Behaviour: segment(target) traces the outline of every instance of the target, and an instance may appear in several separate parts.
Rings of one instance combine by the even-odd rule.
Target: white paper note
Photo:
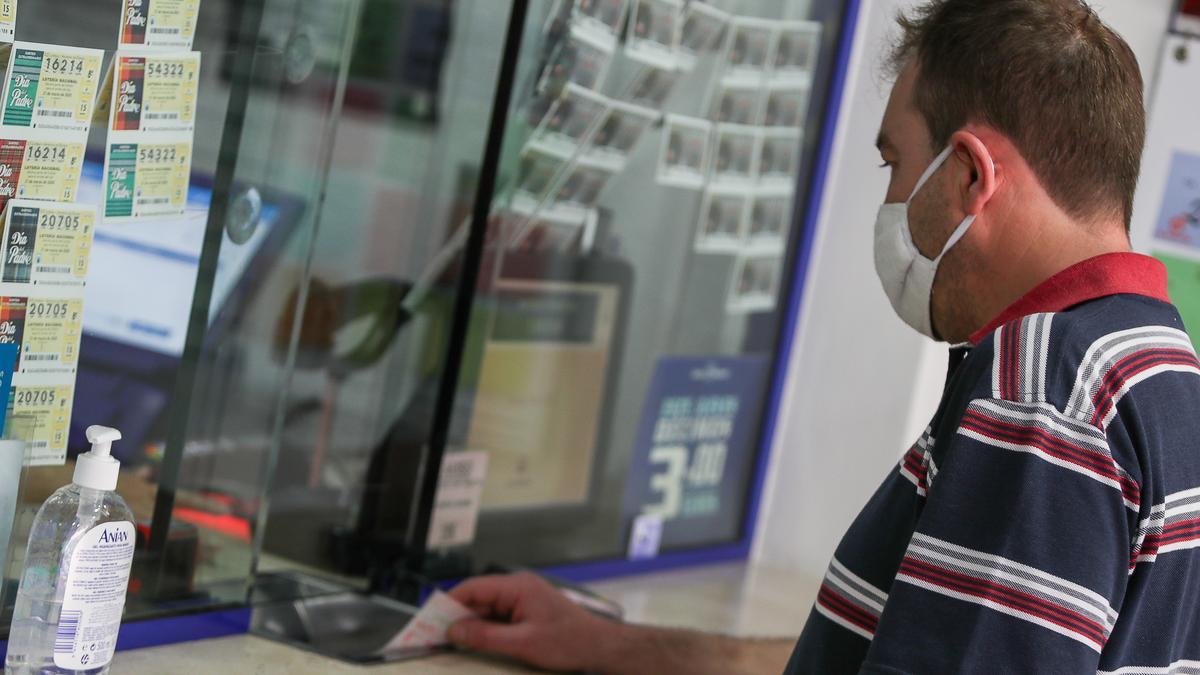
[[[437,647],[449,643],[446,634],[449,627],[457,621],[475,616],[473,612],[442,591],[435,591],[418,613],[380,652],[385,653]]]
[[[427,541],[427,548],[436,549],[467,545],[473,542],[486,478],[488,455],[482,451],[446,453],[443,460]]]
[[[636,561],[653,559],[658,557],[664,525],[664,520],[660,514],[641,514],[634,519],[628,549],[628,559]]]

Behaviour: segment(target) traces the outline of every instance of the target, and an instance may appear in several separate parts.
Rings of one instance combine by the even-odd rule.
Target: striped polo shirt
[[[889,475],[853,523],[836,550],[787,672],[820,675],[848,673],[1040,673],[1200,674],[1200,364],[1179,315],[1167,297],[1165,268],[1151,257],[1120,252],[1089,259],[1046,280],[973,337],[969,347],[952,350],[950,372],[941,403],[929,427]]]

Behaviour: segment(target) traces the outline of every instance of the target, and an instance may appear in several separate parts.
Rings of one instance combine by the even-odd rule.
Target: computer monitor
[[[212,178],[194,173],[184,216],[129,223],[98,223],[95,233],[84,303],[83,333],[69,446],[74,453],[86,447],[83,431],[89,424],[101,422],[122,428],[125,438],[118,451],[124,461],[139,461],[141,448],[148,443],[166,411],[185,344],[212,195]],[[269,191],[263,193],[259,225],[248,241],[238,246],[223,238],[209,314],[209,340],[216,340],[233,322],[291,234],[303,210],[303,202],[297,198]],[[102,203],[103,164],[92,157],[85,162],[78,194],[80,203]]]

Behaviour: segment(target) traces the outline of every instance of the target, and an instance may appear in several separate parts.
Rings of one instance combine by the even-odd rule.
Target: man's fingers
[[[467,579],[448,591],[449,595],[460,603],[467,604],[491,604],[495,602],[497,597],[505,591],[505,587],[508,583],[505,576],[495,575],[486,575]]]
[[[524,627],[470,618],[458,621],[448,629],[447,636],[450,641],[457,645],[471,650],[488,652],[517,657],[521,656],[525,644],[524,637],[527,632]]]
[[[519,603],[522,594],[526,588],[526,581],[523,575],[488,575],[468,579],[459,584],[448,592],[452,598],[474,610],[487,614],[506,616],[510,615]]]

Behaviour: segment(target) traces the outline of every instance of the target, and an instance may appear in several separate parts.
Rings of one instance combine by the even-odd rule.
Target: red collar
[[[1118,294],[1132,294],[1150,297],[1169,303],[1166,267],[1155,258],[1135,253],[1110,253],[1091,258],[1074,265],[1050,277],[1012,304],[984,327],[970,336],[970,342],[976,345],[999,327],[1019,318],[1037,313],[1062,311],[1087,301]]]

